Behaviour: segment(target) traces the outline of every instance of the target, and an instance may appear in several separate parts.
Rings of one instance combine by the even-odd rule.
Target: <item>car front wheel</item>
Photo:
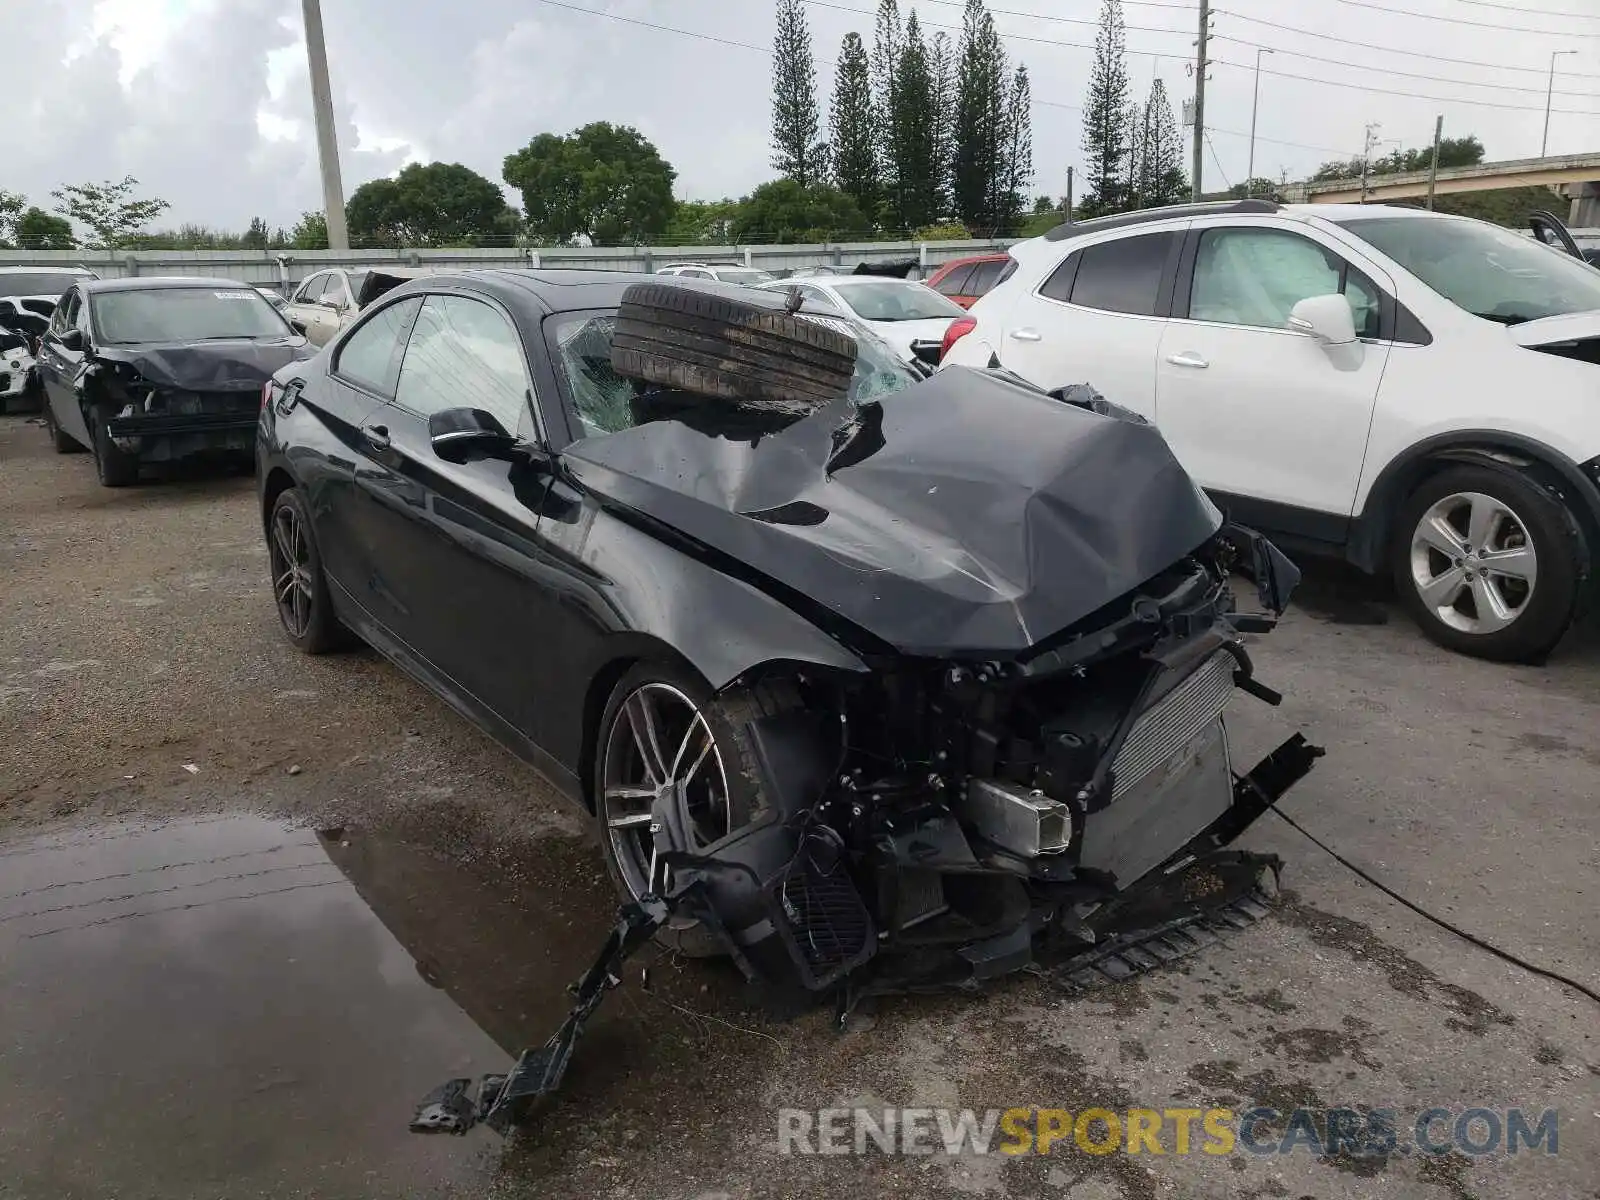
[[[1521,471],[1483,466],[1453,467],[1425,480],[1403,504],[1396,527],[1393,573],[1402,601],[1429,639],[1458,652],[1496,661],[1537,662],[1547,656],[1568,629],[1577,608],[1580,547],[1578,529],[1558,499]]]

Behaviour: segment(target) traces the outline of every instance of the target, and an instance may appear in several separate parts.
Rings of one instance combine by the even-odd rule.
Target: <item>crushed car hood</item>
[[[562,455],[571,473],[593,494],[659,522],[841,616],[905,655],[1007,659],[1067,628],[1171,566],[1216,533],[1222,517],[1178,463],[1156,428],[1089,413],[991,373],[953,368],[858,409],[844,399],[767,436],[733,435],[717,425],[715,404],[702,406],[703,418],[660,420],[573,443]]]
[[[223,391],[257,389],[279,369],[291,362],[308,357],[309,346],[303,337],[287,337],[271,340],[223,340],[185,344],[116,345],[97,347],[92,357],[99,362],[124,364],[134,369],[150,385],[188,391]]]
[[[1524,347],[1536,348],[1600,338],[1600,309],[1540,318],[1509,326],[1507,332],[1513,341]]]

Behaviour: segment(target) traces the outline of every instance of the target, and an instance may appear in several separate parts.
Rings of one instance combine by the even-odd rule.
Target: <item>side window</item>
[[[1375,284],[1356,268],[1346,265],[1343,292],[1351,306],[1354,324],[1359,338],[1374,339],[1380,336],[1382,294]]]
[[[322,303],[339,307],[344,305],[346,293],[342,276],[337,272],[327,272],[324,281],[316,298]]]
[[[1069,300],[1073,281],[1082,257],[1081,253],[1074,253],[1065,258],[1051,274],[1040,288],[1040,295],[1063,303]]]
[[[297,303],[309,303],[315,301],[320,293],[326,278],[326,273],[318,273],[307,277],[293,295],[292,302]]]
[[[1225,228],[1205,230],[1198,241],[1189,313],[1191,319],[1282,330],[1295,303],[1310,297],[1342,292],[1343,262],[1319,245],[1295,233],[1261,228]],[[1376,288],[1366,293],[1375,329],[1378,306]],[[1358,308],[1355,314],[1358,331],[1363,325],[1363,315]],[[1350,293],[1354,310],[1357,292]]]
[[[967,281],[974,273],[975,267],[971,265],[966,265],[955,268],[935,284],[935,289],[947,296],[964,295],[968,294],[964,289]]]
[[[964,294],[983,296],[996,285],[1006,264],[1002,261],[996,260],[979,264],[974,270]]]
[[[427,297],[407,345],[395,398],[397,403],[426,417],[450,408],[476,408],[494,415],[508,431],[517,432],[528,406],[529,388],[520,338],[503,315],[486,303],[465,297],[434,295]]]
[[[1174,233],[1158,233],[1120,238],[1087,247],[1082,251],[1069,302],[1080,306],[1125,314],[1151,316],[1155,314],[1160,296],[1160,286],[1171,249],[1178,235]]]
[[[799,289],[806,300],[833,311],[841,311],[840,303],[831,295],[816,287],[803,286]]]
[[[713,280],[715,277],[710,271],[697,269],[691,269],[683,272],[682,274],[688,277],[699,279]]]
[[[72,305],[76,303],[78,293],[72,290],[57,305],[52,315],[48,328],[51,333],[58,336],[67,329]]]
[[[395,391],[406,334],[422,304],[421,298],[411,297],[382,309],[359,326],[340,346],[332,369],[335,374],[368,391],[384,397],[393,397]]]

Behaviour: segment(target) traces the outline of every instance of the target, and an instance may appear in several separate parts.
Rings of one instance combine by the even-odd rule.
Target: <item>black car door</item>
[[[530,579],[538,572],[535,537],[544,478],[525,458],[472,457],[453,463],[435,453],[428,431],[429,417],[449,409],[473,408],[492,415],[505,430],[532,443],[540,438],[530,406],[531,389],[524,347],[509,315],[487,299],[461,294],[429,294],[407,342],[394,400],[368,418],[372,466],[357,473],[362,541],[371,548],[373,571],[388,595],[394,633],[458,699],[495,716],[531,742],[539,742],[536,680],[541,668],[543,628]]]
[[[83,297],[75,287],[67,292],[57,306],[45,335],[41,340],[38,368],[47,403],[59,428],[86,447],[91,447],[92,439],[77,398],[77,380],[84,362],[84,343],[75,348],[62,340],[67,336],[86,339],[86,322],[83,318]]]

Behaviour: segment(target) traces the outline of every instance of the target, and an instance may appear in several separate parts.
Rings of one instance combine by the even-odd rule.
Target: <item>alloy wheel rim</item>
[[[635,688],[622,702],[607,734],[601,773],[600,816],[625,883],[635,899],[653,889],[655,870],[655,810],[659,800],[673,806],[692,844],[677,849],[693,850],[706,848],[732,831],[727,778],[721,750],[702,712],[685,693],[669,684],[654,681]]]
[[[1413,531],[1410,557],[1412,581],[1423,604],[1445,625],[1460,632],[1482,636],[1509,628],[1526,610],[1536,590],[1538,567],[1536,547],[1524,521],[1507,503],[1481,492],[1462,492],[1443,497],[1426,511]]]
[[[280,617],[287,631],[296,638],[303,638],[309,629],[313,612],[314,595],[309,558],[309,550],[299,516],[290,506],[284,505],[274,513],[271,544],[271,556],[274,594]]]

